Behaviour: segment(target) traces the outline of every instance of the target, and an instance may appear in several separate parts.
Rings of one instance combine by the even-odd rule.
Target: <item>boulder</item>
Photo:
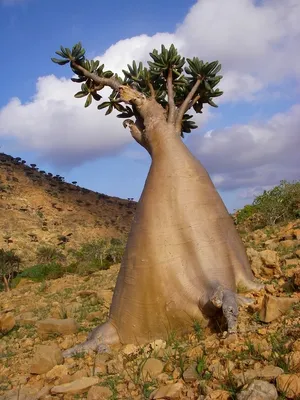
[[[6,333],[13,329],[16,323],[13,313],[9,312],[7,312],[0,315],[0,332],[2,333]]]
[[[298,399],[296,398],[300,396],[300,374],[284,374],[277,377],[276,382],[277,390],[282,393],[289,399]]]
[[[30,374],[43,374],[48,372],[54,367],[59,364],[63,364],[63,357],[61,351],[57,345],[53,344],[54,345],[41,345],[37,346],[36,351],[32,360],[30,370]]]
[[[83,377],[79,379],[71,382],[56,386],[52,387],[51,392],[51,394],[77,394],[82,393],[86,391],[91,387],[99,383],[99,378],[97,377]]]
[[[281,297],[276,297],[269,295],[265,295],[263,301],[262,308],[259,315],[260,320],[264,322],[270,322],[280,317],[286,313],[291,307],[294,304],[299,300],[295,298]]]
[[[172,400],[179,399],[181,395],[184,386],[181,382],[177,382],[179,383],[165,385],[153,391],[150,395],[150,400],[161,399],[167,399]]]
[[[237,395],[237,400],[275,400],[278,398],[278,394],[275,386],[274,385],[269,383],[269,382],[258,380],[254,380],[247,388]]]
[[[37,325],[37,331],[40,337],[45,338],[46,338],[50,335],[56,334],[61,335],[66,335],[73,334],[78,332],[78,325],[75,320],[71,318],[65,319],[58,319],[50,318],[38,322]]]

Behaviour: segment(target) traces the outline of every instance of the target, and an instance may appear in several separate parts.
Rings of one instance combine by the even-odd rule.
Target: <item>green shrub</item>
[[[15,254],[14,250],[6,250],[2,249],[0,249],[0,277],[3,281],[5,290],[9,292],[9,288],[10,282],[14,275],[15,274],[19,271],[20,263],[21,265],[21,260],[19,256]]]
[[[37,250],[36,255],[37,263],[40,264],[48,264],[56,262],[61,262],[65,261],[65,257],[63,253],[58,249],[52,246],[44,245],[45,246],[40,246]]]
[[[46,279],[56,279],[62,277],[66,272],[66,270],[61,264],[53,262],[55,263],[44,264],[40,264],[27,268],[17,275],[16,279],[20,281],[20,278],[26,278],[39,282],[43,281]]]
[[[256,197],[253,202],[253,206],[256,207],[257,211],[260,215],[265,225],[274,225],[277,223],[297,218],[300,216],[300,182],[296,182],[290,183],[284,180],[279,185],[268,191],[264,191],[263,194]]]
[[[113,264],[120,262],[122,258],[124,252],[125,246],[125,242],[120,239],[113,238],[111,239],[101,239],[91,242],[83,244],[79,250],[73,251],[73,255],[76,260],[68,266],[67,269],[68,273],[86,274],[94,272],[94,271],[107,269]]]
[[[268,225],[273,225],[295,219],[300,217],[300,182],[288,182],[284,180],[277,186],[276,186],[270,190],[266,190],[260,195],[256,197],[251,205],[247,205],[242,209],[236,212],[234,216],[235,224],[240,225],[241,224],[248,227],[251,230],[262,228]]]
[[[257,208],[253,205],[245,205],[242,209],[237,211],[235,215],[235,222],[236,224],[240,224],[244,222],[250,217],[257,212]]]

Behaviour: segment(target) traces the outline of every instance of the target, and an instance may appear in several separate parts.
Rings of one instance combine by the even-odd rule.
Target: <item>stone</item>
[[[184,371],[183,376],[184,381],[188,383],[192,382],[198,379],[199,379],[199,374],[198,374],[196,369],[197,365],[197,363],[193,363]]]
[[[217,361],[212,361],[208,369],[212,374],[214,378],[219,379],[223,379],[226,372],[225,368],[224,367],[220,362],[221,361],[215,360]]]
[[[43,338],[47,338],[50,335],[56,334],[61,335],[66,335],[73,334],[78,332],[78,325],[75,320],[70,318],[66,319],[58,319],[50,318],[38,322],[37,325],[37,331],[39,336]]]
[[[293,351],[298,352],[296,351],[300,351],[300,339],[298,339],[293,343],[292,347]]]
[[[276,378],[276,386],[278,391],[282,393],[290,399],[296,399],[298,395],[299,397],[300,395],[300,374],[283,374]]]
[[[299,300],[295,298],[281,297],[276,297],[269,295],[265,295],[263,301],[262,308],[259,314],[259,317],[262,322],[270,322],[280,317],[286,313],[291,307],[294,304]]]
[[[271,365],[269,365],[262,368],[249,369],[241,373],[235,374],[233,376],[234,379],[237,384],[240,385],[246,384],[250,382],[255,379],[260,379],[268,381],[272,381],[276,379],[279,375],[283,374],[284,372],[281,368]]]
[[[300,372],[300,351],[294,351],[296,352],[292,352],[286,356],[286,361],[289,366],[289,369],[296,372]]]
[[[138,346],[137,346],[133,344],[128,344],[124,346],[121,350],[122,353],[126,355],[129,355],[137,353],[139,349]]]
[[[292,248],[299,244],[299,241],[295,240],[282,240],[284,241],[280,241],[280,246],[281,246],[285,248],[290,248],[290,247]]]
[[[258,377],[268,381],[273,381],[280,375],[284,373],[283,369],[282,369],[279,367],[271,365],[268,365],[263,368],[258,370],[257,373],[258,373]]]
[[[90,388],[88,392],[87,400],[108,400],[112,397],[113,393],[108,387],[102,386],[94,386]]]
[[[53,381],[66,375],[68,375],[68,368],[64,365],[55,365],[51,370],[46,373],[46,380],[49,382]]]
[[[66,383],[61,385],[55,386],[51,388],[51,394],[73,394],[82,393],[86,391],[91,387],[98,384],[99,382],[99,378],[97,377],[83,377],[79,379],[68,383]]]
[[[163,371],[164,365],[162,361],[158,359],[152,358],[148,358],[144,365],[142,369],[142,375],[144,379],[149,379],[151,380],[156,377]]]
[[[277,247],[278,249],[279,243],[277,239],[270,239],[266,241],[265,240],[265,244],[264,242],[266,248],[270,250],[276,250]]]
[[[295,285],[299,287],[300,289],[300,269],[298,269],[298,270],[294,272],[293,280]]]
[[[63,357],[61,351],[57,345],[53,344],[54,345],[41,345],[37,346],[36,351],[34,355],[31,363],[30,372],[32,374],[43,374],[48,372],[54,367],[59,364],[63,364]]]
[[[259,252],[259,254],[264,265],[268,267],[277,268],[280,266],[280,261],[279,256],[277,252],[273,250],[267,250],[269,249]]]
[[[13,329],[16,323],[13,313],[9,312],[7,312],[0,315],[0,332],[2,333],[6,333]]]
[[[94,311],[96,312],[92,312],[87,315],[86,318],[87,321],[92,321],[97,319],[101,319],[103,316],[103,312],[101,311]]]
[[[231,398],[231,397],[230,393],[224,390],[213,390],[212,392],[207,395],[204,399],[207,400],[230,400]]]
[[[181,395],[183,387],[184,387],[183,383],[179,382],[178,383],[165,385],[153,391],[150,395],[150,400],[163,399],[173,400],[174,399],[179,399]]]
[[[2,398],[1,396],[1,400],[36,400],[41,398],[37,396],[38,390],[34,388],[23,387],[19,387],[21,388],[11,390],[6,393]]]
[[[202,358],[204,353],[203,351],[203,347],[200,345],[197,346],[192,348],[190,348],[187,352],[187,357],[193,360],[195,360],[199,358]]]
[[[25,325],[35,325],[37,321],[37,318],[38,317],[34,316],[33,312],[24,312],[16,317],[16,320],[18,324],[22,326]]]
[[[247,388],[237,395],[237,400],[276,400],[278,397],[276,387],[268,382],[260,380],[254,380]]]
[[[78,310],[82,307],[81,303],[77,302],[73,302],[65,306],[65,311],[67,315],[68,318],[74,318],[74,317]]]

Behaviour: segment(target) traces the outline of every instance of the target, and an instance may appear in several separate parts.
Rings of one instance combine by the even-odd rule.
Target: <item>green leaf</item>
[[[103,77],[108,78],[112,77],[114,74],[112,71],[106,71],[103,73]]]
[[[207,80],[204,80],[204,85],[206,90],[210,92],[212,89],[210,85]]]
[[[78,83],[84,82],[88,79],[85,77],[81,77],[79,78],[71,78],[72,81]]]
[[[94,100],[99,101],[101,100],[102,96],[95,92],[93,92],[91,93],[94,99]]]
[[[66,58],[64,54],[60,51],[56,51],[55,53],[61,57],[64,58]]]
[[[55,58],[51,58],[52,62],[56,63],[60,65],[64,65],[70,62],[70,60],[62,60]]]
[[[210,105],[216,108],[219,106],[217,105],[210,99],[207,100],[209,101],[207,101],[209,105]]]
[[[65,58],[69,58],[69,56],[66,50],[63,46],[60,46],[61,51],[64,55]]]
[[[76,98],[81,98],[87,96],[88,93],[83,91],[81,91],[77,92],[74,96]]]
[[[209,75],[217,66],[219,62],[217,61],[215,61],[208,64],[208,65],[204,67],[204,71],[206,75]]]
[[[100,104],[100,106],[99,104],[97,108],[100,110],[101,109],[103,109],[109,106],[110,106],[111,102],[104,102]]]
[[[105,114],[105,115],[109,115],[112,111],[113,110],[113,106],[114,105],[110,104]]]
[[[89,106],[92,102],[92,96],[89,92],[89,94],[87,98],[84,106],[85,108]]]

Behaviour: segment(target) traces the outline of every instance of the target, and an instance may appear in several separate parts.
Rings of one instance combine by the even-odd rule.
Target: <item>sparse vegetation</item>
[[[72,252],[75,260],[69,267],[69,271],[81,274],[87,274],[94,271],[104,269],[108,269],[110,265],[120,262],[125,248],[125,242],[120,239],[111,238],[113,239],[101,239],[91,242],[83,244],[80,249]]]
[[[234,217],[236,225],[246,225],[251,230],[262,228],[269,225],[273,226],[276,224],[286,222],[300,217],[300,181],[290,182],[282,180],[279,185],[269,190],[265,190],[261,195],[255,197],[252,205],[247,205],[235,213]]]
[[[8,250],[0,249],[0,277],[2,280],[4,285],[5,291],[9,291],[10,289],[10,282],[15,274],[18,272],[20,267],[21,261],[20,257],[16,254],[14,250]]]
[[[43,245],[38,248],[36,254],[37,263],[40,264],[48,264],[56,262],[61,262],[65,261],[65,255],[58,249],[53,246]]]

